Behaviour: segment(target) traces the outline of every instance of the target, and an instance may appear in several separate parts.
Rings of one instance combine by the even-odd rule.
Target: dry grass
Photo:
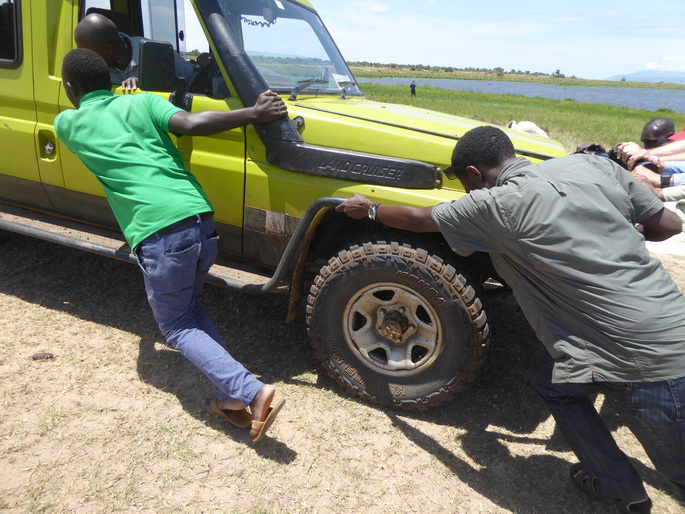
[[[497,341],[480,376],[470,389],[446,407],[425,413],[405,415],[371,407],[346,396],[320,372],[307,343],[302,317],[292,325],[283,324],[287,300],[279,296],[248,296],[220,290],[209,290],[205,302],[234,356],[262,378],[278,385],[278,395],[288,402],[265,442],[253,447],[245,430],[232,429],[199,411],[200,399],[210,394],[210,386],[184,358],[163,344],[149,313],[139,273],[134,266],[13,235],[0,244],[0,320],[0,510],[11,512],[378,512],[485,512],[607,512],[576,493],[566,476],[573,457],[526,381],[527,368],[539,347],[513,302],[503,299],[491,302]],[[655,512],[683,512],[640,448],[609,410],[602,409],[626,452],[634,459],[656,504]],[[681,258],[664,260],[684,288]],[[54,360],[33,361],[30,356],[38,352],[53,352]]]

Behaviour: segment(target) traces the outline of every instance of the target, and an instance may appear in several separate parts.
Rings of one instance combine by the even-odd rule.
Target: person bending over
[[[58,137],[98,179],[126,239],[138,260],[154,317],[167,341],[203,372],[215,387],[216,397],[203,401],[202,406],[209,413],[223,418],[240,427],[252,426],[253,441],[260,441],[285,401],[271,407],[276,388],[256,379],[224,349],[220,335],[202,306],[201,295],[203,285],[217,254],[217,236],[214,225],[213,207],[198,181],[186,168],[179,152],[167,132],[184,135],[209,135],[249,124],[273,121],[287,114],[286,106],[276,94],[270,91],[261,94],[254,106],[227,112],[213,111],[186,113],[155,94],[115,95],[110,91],[110,74],[106,62],[94,51],[81,48],[69,52],[64,58],[62,70],[63,87],[76,110],[67,110],[57,116],[54,123]]]
[[[680,220],[633,176],[608,158],[590,155],[572,155],[536,164],[515,156],[513,144],[502,130],[490,126],[475,128],[464,135],[456,145],[446,176],[459,178],[469,194],[457,200],[425,208],[373,204],[371,200],[356,194],[336,208],[356,220],[368,216],[391,227],[418,232],[441,232],[456,254],[467,255],[474,251],[489,252],[496,270],[512,289],[518,303],[547,352],[532,366],[530,379],[580,462],[569,467],[572,482],[593,500],[615,502],[623,512],[650,512],[652,503],[636,470],[617,444],[593,406],[593,395],[599,391],[618,398],[625,409],[620,415],[640,441],[656,468],[672,481],[682,501],[685,496],[685,298],[663,267],[648,252],[643,239],[663,240],[681,232]],[[644,236],[635,229],[641,223]]]

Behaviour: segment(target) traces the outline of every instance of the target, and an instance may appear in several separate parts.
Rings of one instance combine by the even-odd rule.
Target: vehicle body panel
[[[425,163],[428,168],[415,167],[422,172],[447,165],[455,143],[466,131],[483,123],[416,107],[373,102],[358,95],[345,95],[345,87],[340,86],[340,94],[321,94],[320,89],[298,91],[291,100],[284,95],[290,117],[277,128],[248,126],[210,137],[172,137],[192,173],[199,178],[215,208],[217,221],[223,238],[221,252],[253,262],[262,236],[269,246],[283,247],[300,217],[317,198],[362,193],[379,202],[425,206],[456,198],[465,192],[458,180],[437,182],[423,188],[388,187],[387,182],[374,183],[363,172],[331,173],[348,155],[370,158],[381,157],[381,165],[392,168],[392,162]],[[23,0],[15,5],[22,11],[21,44],[23,60],[17,67],[0,66],[0,97],[3,147],[16,149],[11,160],[0,165],[0,179],[6,192],[4,199],[92,223],[117,228],[97,179],[56,138],[52,121],[59,112],[72,108],[61,85],[61,60],[75,45],[72,31],[89,6],[107,2],[65,0],[59,1]],[[235,26],[209,25],[200,17],[199,24],[206,32],[211,50],[221,53],[218,60],[229,95],[222,99],[199,94],[192,95],[191,111],[239,109],[250,103],[264,83],[239,43],[244,34],[241,27],[232,36]],[[173,8],[173,0],[156,0],[153,10],[135,0],[113,0],[111,5],[127,15],[134,33],[142,33],[143,25],[184,25],[175,17],[167,21],[146,19],[147,13],[159,13],[164,2]],[[563,149],[554,141],[509,131],[515,145],[533,158],[563,155]],[[310,160],[308,169],[300,169],[287,159],[281,167],[277,150],[294,142]],[[319,20],[307,15],[327,51],[338,51]],[[215,15],[220,9],[214,0],[198,0],[192,2],[195,12]],[[260,0],[253,2],[235,2],[253,16],[272,0]],[[260,265],[275,266],[278,252],[271,251],[272,256]],[[294,2],[310,11],[314,13],[311,2]],[[328,66],[339,66],[341,57],[334,57]],[[342,70],[347,78],[354,80],[349,71]],[[299,120],[299,131],[290,120]],[[124,94],[120,87],[115,87],[116,94]],[[275,147],[269,144],[283,137]],[[240,99],[241,92],[251,98]],[[158,92],[167,99],[169,93]]]
[[[469,130],[484,123],[421,108],[367,101],[309,0],[190,0],[194,12],[184,14],[179,0],[0,0],[17,14],[13,33],[18,47],[0,54],[0,201],[15,211],[0,209],[0,228],[132,262],[137,260],[123,240],[99,182],[56,137],[53,122],[58,113],[73,108],[62,86],[61,65],[64,56],[76,46],[72,31],[92,7],[119,20],[130,35],[172,34],[170,41],[142,45],[184,51],[213,52],[217,65],[190,78],[190,92],[180,80],[167,91],[149,90],[192,112],[237,110],[254,104],[260,94],[271,87],[286,102],[289,116],[267,123],[233,129],[210,137],[171,137],[189,170],[198,178],[214,207],[221,257],[210,277],[214,284],[245,292],[291,292],[288,320],[295,317],[307,283],[311,284],[306,316],[313,347],[332,378],[360,397],[389,407],[419,410],[446,401],[473,379],[484,358],[490,340],[486,310],[476,291],[493,272],[485,253],[468,259],[455,256],[439,233],[421,235],[388,231],[374,220],[353,220],[333,210],[344,199],[358,192],[379,203],[423,207],[458,199],[466,194],[460,181],[443,178],[439,168],[449,165],[455,142]],[[518,153],[535,162],[566,154],[558,142],[506,129]],[[390,333],[395,342],[406,339],[408,369],[375,375]],[[349,336],[367,316],[375,321],[361,353]],[[436,343],[432,350],[409,339],[419,323],[429,326]],[[141,64],[141,85],[146,71],[173,68],[174,63]],[[295,47],[300,29],[308,31],[304,48]],[[326,307],[355,313],[346,320]],[[411,308],[415,323],[398,323]],[[337,288],[349,284],[348,297],[340,297]],[[346,344],[351,351],[346,362],[339,350]],[[334,338],[330,336],[343,325],[350,329]],[[368,308],[351,309],[359,297]],[[130,95],[115,85],[113,93]],[[174,83],[174,76],[155,84]],[[188,36],[197,27],[197,40]],[[379,287],[385,295],[372,293]]]

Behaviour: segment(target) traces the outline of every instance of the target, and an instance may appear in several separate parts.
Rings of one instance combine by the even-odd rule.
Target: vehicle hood
[[[290,119],[301,117],[304,122],[300,132],[304,140],[310,144],[426,162],[441,167],[449,166],[452,152],[459,137],[472,128],[489,124],[469,119],[412,106],[377,102],[358,97],[344,99],[325,97],[304,97],[288,103]],[[530,158],[533,162],[568,154],[561,144],[554,140],[501,127],[511,138],[518,155]]]

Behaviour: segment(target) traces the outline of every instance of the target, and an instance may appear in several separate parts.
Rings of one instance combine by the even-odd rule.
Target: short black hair
[[[644,149],[648,150],[657,147],[661,146],[669,142],[667,139],[675,133],[675,124],[670,118],[658,117],[650,120],[643,128],[640,139],[643,144]]]
[[[671,135],[675,132],[675,125],[672,119],[662,117],[652,118],[649,122],[647,122],[643,128],[643,132],[647,130],[652,131],[654,136]]]
[[[95,52],[91,50],[83,48],[79,48],[69,51],[64,58],[62,66],[62,77],[67,77],[72,86],[81,93],[86,94],[98,90],[111,90],[112,85],[108,66],[102,57]]]
[[[481,126],[468,131],[460,138],[455,147],[451,159],[451,166],[444,171],[449,178],[465,175],[467,166],[484,166],[490,168],[496,167],[515,156],[514,146],[506,133],[497,127],[489,126]]]

